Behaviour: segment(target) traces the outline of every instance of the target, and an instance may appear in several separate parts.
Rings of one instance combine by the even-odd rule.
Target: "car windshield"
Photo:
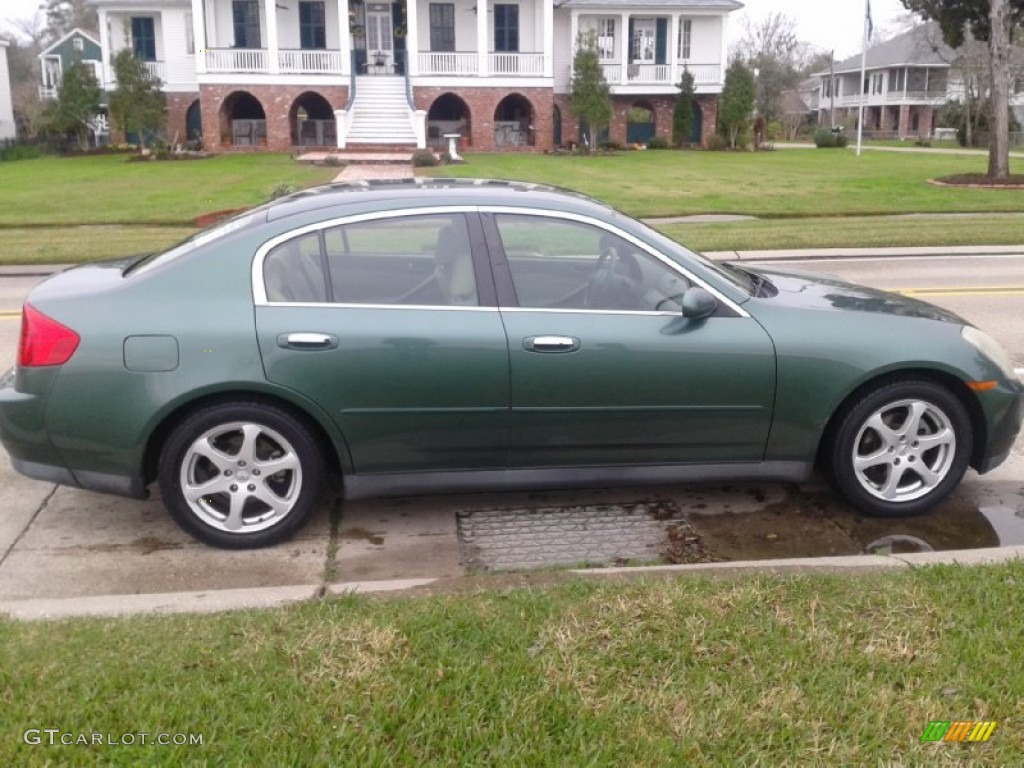
[[[125,273],[135,275],[144,273],[192,252],[198,248],[215,241],[249,225],[255,223],[259,209],[248,211],[221,222],[212,225],[191,236],[165,251],[149,255],[132,265]]]
[[[758,290],[757,280],[749,272],[737,268],[727,263],[717,263],[697,253],[686,248],[676,241],[645,225],[646,230],[645,237],[651,244],[667,255],[681,261],[687,258],[695,260],[710,271],[721,277],[747,294],[752,296],[756,294]]]

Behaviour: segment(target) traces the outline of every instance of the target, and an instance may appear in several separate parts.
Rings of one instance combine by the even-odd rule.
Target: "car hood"
[[[966,321],[954,313],[929,303],[912,298],[844,281],[833,276],[793,269],[772,267],[749,270],[768,279],[777,290],[777,295],[766,300],[797,308],[878,313],[926,319],[966,325]]]

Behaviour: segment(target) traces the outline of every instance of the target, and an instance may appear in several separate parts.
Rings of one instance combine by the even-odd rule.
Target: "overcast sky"
[[[745,0],[745,9],[730,15],[730,40],[735,40],[743,33],[742,16],[747,15],[754,19],[762,18],[773,11],[785,14],[796,20],[798,35],[802,40],[827,48],[835,48],[837,61],[860,51],[865,0]],[[890,33],[897,32],[900,18],[906,12],[898,0],[871,0],[873,21],[877,30]],[[0,26],[6,27],[6,19],[30,18],[41,0],[0,0]]]

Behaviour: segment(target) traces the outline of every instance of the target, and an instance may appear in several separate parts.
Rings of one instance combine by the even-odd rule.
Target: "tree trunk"
[[[990,0],[990,52],[992,85],[991,90],[991,115],[988,176],[992,179],[1003,179],[1009,175],[1009,126],[1008,121],[1009,87],[1009,56],[1011,24],[1011,15],[1007,6],[1007,0]]]

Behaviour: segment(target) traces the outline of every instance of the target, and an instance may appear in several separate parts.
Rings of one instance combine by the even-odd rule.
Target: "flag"
[[[873,24],[870,5],[870,0],[866,0],[866,26],[867,32],[866,34],[867,40],[871,40],[873,33]]]

